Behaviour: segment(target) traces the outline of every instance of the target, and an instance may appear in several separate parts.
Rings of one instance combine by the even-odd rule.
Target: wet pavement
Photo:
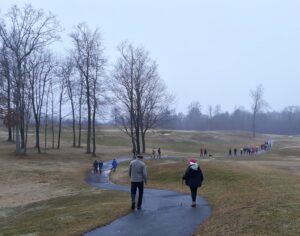
[[[126,235],[135,236],[153,235],[158,236],[162,235],[185,236],[192,235],[199,225],[205,221],[211,215],[211,210],[206,201],[202,197],[197,197],[197,204],[196,208],[191,207],[191,197],[188,195],[172,191],[152,189],[147,188],[147,185],[145,185],[143,200],[142,209],[133,211],[129,214],[118,219],[107,225],[84,234],[86,236],[113,236],[117,235],[128,236]],[[124,191],[129,193],[128,198],[130,198],[130,190],[129,186],[116,185],[109,180],[109,175],[111,164],[111,162],[106,162],[103,167],[103,171],[101,175],[93,175],[92,173],[87,176],[86,181],[93,186],[105,189]],[[128,158],[121,158],[117,161],[119,162],[131,160]]]

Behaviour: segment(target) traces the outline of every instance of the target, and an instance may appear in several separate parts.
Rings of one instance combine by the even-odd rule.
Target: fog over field
[[[255,88],[257,84],[262,84],[265,90],[264,97],[270,106],[269,110],[281,111],[286,107],[292,105],[300,105],[296,96],[299,86],[300,64],[300,35],[299,14],[300,2],[292,0],[284,1],[262,0],[244,1],[233,0],[225,1],[221,0],[205,1],[190,0],[186,1],[173,0],[142,2],[137,0],[117,1],[90,0],[62,1],[55,0],[49,1],[28,0],[8,1],[1,0],[1,13],[5,12],[13,3],[21,6],[25,3],[30,3],[36,8],[42,8],[55,14],[65,30],[61,41],[55,44],[55,49],[60,53],[72,46],[68,35],[79,22],[85,21],[92,28],[99,27],[101,32],[110,67],[115,61],[118,55],[116,48],[122,40],[128,40],[137,46],[144,46],[159,65],[159,72],[169,91],[176,96],[175,108],[179,112],[186,112],[190,102],[199,102],[202,106],[202,112],[207,113],[209,104],[213,106],[220,105],[222,110],[231,112],[237,107],[241,106],[250,111],[251,101],[249,97],[249,90]]]

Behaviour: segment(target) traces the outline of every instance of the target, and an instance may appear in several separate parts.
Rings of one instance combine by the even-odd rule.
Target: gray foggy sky
[[[254,89],[258,84],[262,84],[265,90],[264,97],[269,104],[272,110],[280,111],[287,105],[300,105],[299,97],[300,79],[300,1],[284,0],[251,0],[247,1],[235,0],[153,0],[149,1],[133,0],[58,0],[44,1],[40,0],[22,1],[0,0],[1,13],[5,12],[13,3],[22,6],[25,2],[30,3],[36,8],[42,8],[55,14],[65,30],[64,35],[69,34],[73,26],[83,21],[87,22],[90,27],[100,27],[110,64],[115,62],[117,55],[116,46],[125,39],[137,46],[143,46],[150,52],[150,56],[158,61],[160,76],[165,82],[169,91],[177,97],[176,111],[186,112],[188,105],[192,102],[197,101],[201,103],[203,112],[207,113],[207,106],[220,104],[223,111],[233,111],[234,107],[241,106],[249,110],[251,101],[249,93],[250,89]],[[70,48],[70,41],[65,39],[59,47]]]

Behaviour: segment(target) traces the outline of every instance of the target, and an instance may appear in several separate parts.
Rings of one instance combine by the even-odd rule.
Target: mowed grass
[[[205,175],[205,182],[199,193],[208,201],[212,208],[212,216],[194,234],[199,235],[300,235],[299,229],[300,209],[300,188],[299,184],[300,162],[300,138],[271,135],[258,135],[254,140],[248,132],[187,132],[159,130],[149,132],[146,151],[150,155],[152,148],[161,147],[163,156],[177,156],[181,158],[163,158],[163,160],[148,160],[149,183],[147,187],[167,189],[189,193],[188,188],[181,185],[181,178],[190,157],[198,157],[200,147],[206,147],[213,158],[209,158],[199,161]],[[24,157],[18,157],[13,154],[13,145],[4,142],[0,142],[0,235],[80,235],[98,226],[104,225],[129,212],[130,200],[128,193],[101,190],[90,187],[83,179],[90,169],[94,158],[85,154],[85,147],[79,148],[71,148],[72,134],[68,128],[63,132],[62,149],[58,151],[49,149],[46,154],[38,155],[32,147],[34,140],[30,140],[28,156]],[[131,155],[130,139],[126,135],[115,129],[100,129],[98,133],[97,159],[108,160],[118,156]],[[275,144],[271,152],[254,157],[242,157],[228,158],[227,153],[229,148],[257,145],[269,139],[275,139]],[[127,185],[129,184],[127,169],[129,164],[124,162],[112,176],[114,181]]]
[[[3,137],[0,144],[0,235],[80,235],[99,226],[104,225],[129,212],[129,198],[127,194],[116,191],[109,191],[97,189],[88,185],[85,181],[85,177],[90,170],[94,159],[98,159],[107,160],[119,155],[126,153],[126,148],[121,146],[112,148],[105,146],[98,146],[97,157],[85,154],[85,148],[71,148],[65,136],[61,150],[52,149],[48,149],[47,153],[37,154],[35,149],[32,146],[34,140],[30,140],[28,155],[24,156],[15,156],[13,152],[14,150],[14,144],[5,142]]]
[[[212,208],[212,215],[204,224],[199,227],[195,235],[300,235],[300,152],[294,147],[299,144],[299,137],[293,139],[293,147],[286,141],[285,137],[277,137],[272,151],[255,157],[243,157],[212,159],[199,160],[205,176],[205,181],[199,193],[208,201]],[[149,179],[147,187],[166,189],[189,193],[189,189],[181,184],[181,178],[187,166],[187,159],[183,158],[170,158],[162,160],[147,160]],[[122,184],[128,184],[128,163],[121,165],[118,173],[113,173],[113,180]],[[285,145],[282,146],[281,139]]]
[[[124,199],[128,198],[128,194],[111,191],[97,191],[86,191],[73,195],[53,198],[48,200],[33,203],[23,206],[11,208],[8,214],[0,223],[1,235],[21,235],[25,234],[40,235],[81,235],[89,230],[111,222],[116,218],[128,213],[128,207],[124,207]],[[126,205],[129,205],[129,201]]]

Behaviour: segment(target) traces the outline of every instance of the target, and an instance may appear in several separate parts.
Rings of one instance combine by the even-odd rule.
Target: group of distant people
[[[93,172],[94,174],[101,173],[102,173],[103,163],[103,161],[102,160],[96,161],[98,160],[94,160],[93,165]]]
[[[268,151],[272,146],[272,142],[270,139],[262,144],[256,146],[248,147],[244,147],[239,149],[239,152],[240,156],[253,155],[257,154],[262,151]],[[238,156],[238,149],[236,148],[232,149],[230,146],[228,153],[229,156]]]
[[[200,157],[207,157],[208,156],[208,152],[206,148],[200,148]]]
[[[99,173],[100,174],[102,173],[103,165],[104,164],[102,160],[96,161],[98,160],[94,160],[93,165],[93,173],[95,174]],[[111,164],[111,170],[114,171],[115,171],[118,165],[118,161],[117,163],[116,159],[113,159],[112,163]]]
[[[155,149],[152,149],[152,151],[151,158],[156,159],[156,158],[159,159],[161,158],[161,149],[160,146],[157,150],[157,153]]]

